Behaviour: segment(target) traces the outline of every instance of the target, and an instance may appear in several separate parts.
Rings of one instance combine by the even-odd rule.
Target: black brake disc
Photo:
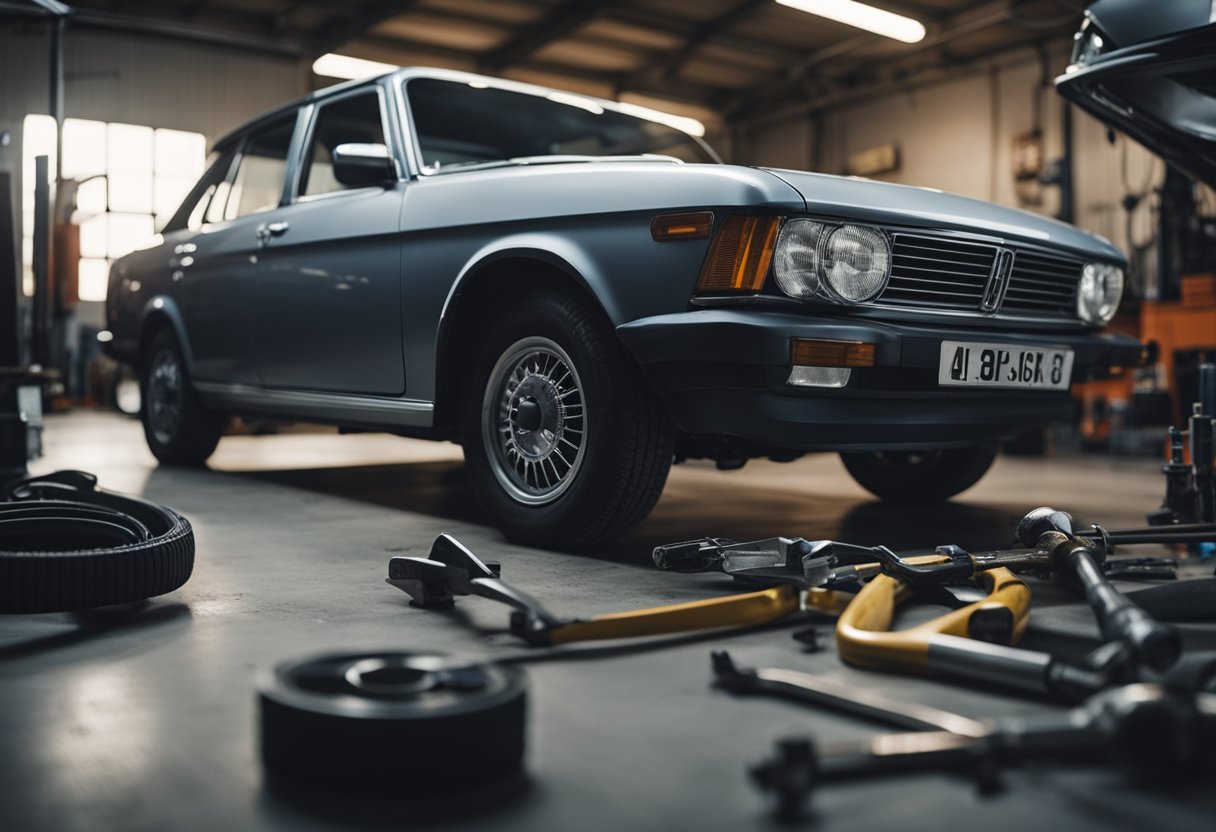
[[[346,654],[331,654],[284,662],[258,676],[262,756],[269,773],[329,787],[358,790],[414,793],[471,786],[475,781],[507,776],[520,769],[525,741],[526,684],[522,670],[427,652],[382,651]]]

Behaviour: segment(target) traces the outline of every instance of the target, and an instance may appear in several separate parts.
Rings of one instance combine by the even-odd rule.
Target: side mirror
[[[338,182],[347,187],[363,187],[383,184],[397,178],[391,155],[386,145],[370,143],[345,143],[335,147],[332,153],[333,163],[333,175]]]

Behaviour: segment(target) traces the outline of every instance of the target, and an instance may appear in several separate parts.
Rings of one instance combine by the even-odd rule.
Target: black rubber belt
[[[98,489],[95,475],[77,471],[61,471],[45,476],[27,478],[8,485],[0,496],[0,613],[35,613],[72,611],[133,602],[176,590],[190,578],[195,548],[193,531],[188,521],[174,510],[152,502]]]

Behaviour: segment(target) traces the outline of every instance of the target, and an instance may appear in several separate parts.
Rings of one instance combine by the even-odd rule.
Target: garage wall
[[[308,66],[298,59],[150,35],[83,29],[69,29],[65,38],[65,116],[200,132],[211,142],[258,113],[307,92]],[[0,168],[14,171],[20,195],[22,123],[28,113],[49,113],[48,67],[49,63],[49,38],[45,22],[21,18],[0,18],[0,77],[7,79],[0,87],[0,132],[11,132],[11,145],[0,148]],[[81,303],[80,320],[101,324],[100,304]]]
[[[954,77],[867,99],[856,105],[838,105],[814,112],[737,126],[735,133],[736,160],[746,164],[812,168],[828,173],[845,174],[848,155],[893,141],[901,150],[900,169],[874,178],[898,183],[931,187],[1050,215],[1059,211],[1059,188],[1016,184],[1013,175],[1014,138],[1035,128],[1037,108],[1047,161],[1060,157],[1062,150],[1062,101],[1050,86],[1036,97],[1043,70],[1037,53],[1023,49],[957,72]],[[1108,144],[1104,126],[1073,108],[1075,212],[1077,225],[1106,236],[1127,251],[1126,215],[1120,203],[1126,191],[1120,171],[1126,162],[1134,187],[1142,186],[1148,171],[1154,184],[1160,180],[1161,163],[1141,147],[1121,137],[1114,146]],[[1062,41],[1047,47],[1047,65],[1053,78],[1066,65],[1071,44]],[[1134,218],[1133,234],[1141,243],[1151,231],[1146,208]]]

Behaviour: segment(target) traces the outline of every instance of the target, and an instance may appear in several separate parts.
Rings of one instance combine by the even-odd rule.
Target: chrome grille
[[[1064,255],[1049,254],[1033,250],[1020,250],[1016,256],[1007,293],[1002,308],[1006,310],[1029,313],[1075,317],[1077,284],[1084,264],[1082,260]]]
[[[892,235],[892,266],[889,284],[878,299],[879,304],[908,308],[937,309],[980,312],[985,290],[1000,246],[990,244],[916,234],[896,233]],[[997,313],[1005,312],[1040,317],[1075,317],[1076,287],[1084,263],[1080,258],[1007,245],[1015,254],[1007,290]]]
[[[882,303],[912,307],[978,310],[997,250],[996,246],[939,238],[902,234],[893,237],[891,276],[887,287],[879,298]]]

